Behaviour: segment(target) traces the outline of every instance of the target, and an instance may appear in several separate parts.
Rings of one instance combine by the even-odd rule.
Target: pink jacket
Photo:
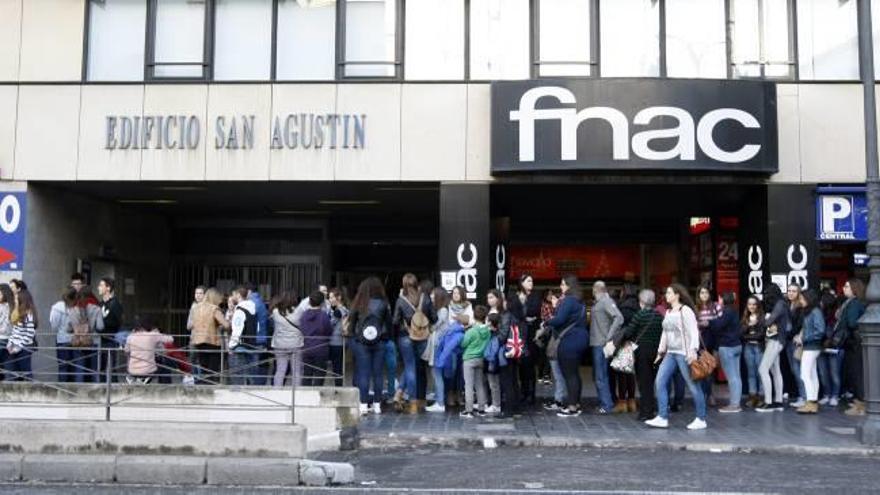
[[[155,353],[158,345],[173,342],[173,337],[161,334],[158,330],[153,330],[148,332],[132,332],[129,336],[126,342],[125,349],[129,355],[128,370],[129,374],[137,376],[143,376],[155,373],[158,369],[155,360]]]

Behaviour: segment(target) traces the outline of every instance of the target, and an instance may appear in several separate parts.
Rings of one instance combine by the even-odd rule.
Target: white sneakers
[[[837,407],[839,404],[839,399],[835,397],[832,397],[829,401],[829,406],[833,407]]]
[[[425,408],[426,412],[437,412],[441,413],[445,412],[445,406],[440,403],[435,402],[434,404]]]
[[[656,428],[668,428],[668,419],[663,418],[659,416],[657,416],[650,420],[645,421],[646,425]]]
[[[495,405],[488,406],[490,407],[485,408],[484,412],[487,414],[497,414],[501,412],[500,407],[499,407]]]
[[[804,399],[800,398],[798,398],[798,400],[789,404],[790,407],[795,408],[799,408],[803,407],[806,403]]]
[[[374,402],[371,407],[364,403],[359,403],[359,411],[361,415],[366,415],[371,412],[375,414],[381,414],[381,406],[379,402]]]
[[[826,396],[821,399],[818,402],[819,405],[824,405],[822,406],[828,405],[830,401],[830,397]]]
[[[646,425],[656,428],[668,428],[668,420],[658,416],[650,420],[645,421]],[[688,430],[703,430],[707,428],[707,424],[703,419],[695,418],[687,427]]]
[[[703,430],[707,428],[707,423],[703,420],[699,418],[695,418],[687,427],[688,430]]]

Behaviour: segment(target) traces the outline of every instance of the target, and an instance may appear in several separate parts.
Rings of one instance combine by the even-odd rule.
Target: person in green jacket
[[[475,413],[482,416],[487,403],[487,397],[484,370],[484,351],[491,337],[491,333],[486,321],[488,310],[485,306],[475,306],[474,311],[474,325],[466,332],[460,345],[463,350],[463,371],[465,386],[465,410],[459,415],[464,418],[473,418]],[[474,395],[475,389],[479,405],[478,409],[474,411]]]

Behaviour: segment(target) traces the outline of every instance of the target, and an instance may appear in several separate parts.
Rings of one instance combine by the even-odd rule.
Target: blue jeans
[[[663,359],[659,367],[657,378],[655,384],[655,391],[657,395],[658,407],[658,416],[665,419],[668,419],[669,398],[668,385],[676,370],[679,371],[692,395],[695,405],[697,418],[705,420],[707,415],[706,404],[706,397],[698,385],[691,379],[690,370],[684,355],[668,353]]]
[[[434,384],[434,395],[435,403],[439,405],[445,405],[445,383],[442,368],[431,367]]]
[[[421,356],[427,345],[427,341],[413,341],[407,335],[403,335],[398,338],[398,346],[404,366],[403,374],[400,381],[399,387],[405,391],[409,400],[424,399],[425,393],[424,391],[426,382],[425,371],[425,363]]]
[[[729,347],[720,346],[718,350],[721,360],[721,364],[727,378],[730,395],[730,405],[739,406],[741,402],[742,390],[742,385],[740,363],[742,352],[742,345]]]
[[[79,353],[76,349],[67,344],[57,343],[56,345],[57,369],[58,367],[57,380],[58,382],[67,383],[74,382],[76,378],[75,367],[76,359]]]
[[[560,366],[558,360],[550,360],[551,369],[554,385],[554,399],[557,403],[562,404],[566,403],[567,389],[565,380]]]
[[[14,381],[29,381],[32,377],[32,369],[31,364],[33,351],[23,347],[17,354],[9,354],[6,365],[7,375],[7,379]]]
[[[258,372],[257,364],[261,351],[257,350],[236,350],[230,354],[230,376],[232,385],[254,385],[259,383],[255,376]]]
[[[795,343],[791,340],[786,342],[785,349],[791,370],[796,382],[799,396],[798,398],[806,400],[806,392],[805,385],[801,377],[801,365],[800,361],[794,358],[796,347]]]
[[[593,362],[593,376],[599,398],[600,406],[607,411],[611,411],[614,406],[610,391],[608,367],[608,363],[605,357],[603,347],[601,346],[591,346]]]
[[[823,396],[831,398],[839,398],[841,389],[841,376],[844,350],[839,350],[836,353],[822,352],[819,357],[817,365],[820,382]]]
[[[682,406],[684,401],[686,383],[684,379],[678,370],[674,370],[673,377],[668,384],[667,389],[668,394],[673,396],[673,405]]]
[[[386,394],[389,396],[393,395],[396,389],[397,359],[397,351],[394,341],[388,340],[383,344],[385,349],[384,357],[385,369],[387,376],[387,383]],[[382,390],[373,390],[379,396]]]
[[[744,358],[746,363],[748,390],[749,395],[757,395],[761,393],[760,378],[758,372],[759,366],[763,356],[763,351],[760,344],[745,344],[743,351]]]
[[[382,379],[382,371],[385,355],[385,347],[383,343],[379,343],[372,345],[366,345],[352,338],[351,345],[354,355],[357,379],[357,386],[359,390],[360,402],[364,404],[381,401]],[[370,387],[373,384],[374,396],[372,401],[370,397]]]

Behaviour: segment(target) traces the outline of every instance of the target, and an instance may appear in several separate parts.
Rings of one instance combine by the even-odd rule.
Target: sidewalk
[[[482,446],[641,448],[728,452],[757,452],[860,455],[880,456],[880,449],[866,447],[859,443],[856,429],[861,420],[846,416],[840,411],[826,407],[816,416],[800,416],[789,407],[785,412],[763,413],[747,410],[737,414],[722,414],[710,408],[707,430],[690,432],[684,428],[694,417],[692,402],[686,401],[684,411],[670,415],[670,427],[665,430],[653,429],[638,421],[635,414],[597,415],[592,412],[596,404],[588,400],[585,414],[572,418],[563,418],[537,407],[517,419],[460,418],[456,412],[404,415],[391,412],[361,417],[359,428],[362,447],[377,447],[409,445]]]

